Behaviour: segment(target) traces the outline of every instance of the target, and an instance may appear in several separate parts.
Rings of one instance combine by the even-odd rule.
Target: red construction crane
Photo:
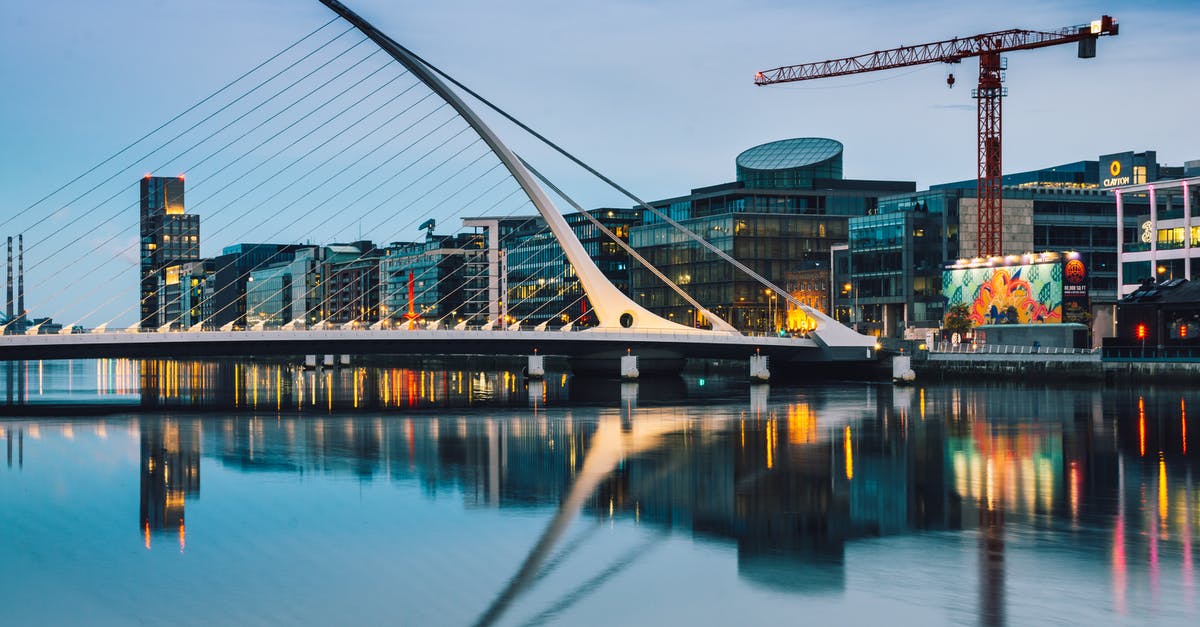
[[[1118,35],[1118,25],[1112,17],[1105,16],[1088,24],[1068,27],[1052,31],[1014,29],[913,46],[907,46],[845,58],[806,64],[781,67],[756,73],[755,83],[760,86],[862,73],[932,63],[957,63],[966,58],[978,56],[980,60],[978,87],[971,92],[977,100],[978,133],[977,144],[978,178],[977,185],[978,207],[978,255],[983,256],[1002,255],[1001,168],[1001,98],[1007,94],[1007,88],[1002,87],[1006,62],[1001,53],[1078,42],[1078,58],[1095,57],[1096,41],[1100,35]],[[946,82],[952,87],[955,79],[951,73]]]

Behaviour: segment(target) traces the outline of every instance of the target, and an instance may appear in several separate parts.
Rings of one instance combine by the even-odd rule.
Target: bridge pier
[[[635,380],[639,377],[638,360],[638,356],[631,355],[620,356],[620,377],[625,380]]]
[[[768,356],[759,354],[755,354],[750,357],[749,362],[749,375],[752,383],[763,383],[769,381],[770,377],[770,372],[768,366]]]
[[[545,376],[544,355],[536,354],[527,356],[526,376],[532,380],[540,380]]]

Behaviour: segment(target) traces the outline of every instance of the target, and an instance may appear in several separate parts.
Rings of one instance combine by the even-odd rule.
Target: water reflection
[[[567,615],[581,598],[635,572],[665,536],[655,535],[583,568],[586,574],[564,591],[545,582],[545,573],[574,558],[571,532],[576,519],[660,530],[733,547],[736,576],[750,587],[809,598],[853,593],[853,571],[890,558],[888,544],[871,544],[865,559],[855,545],[901,536],[929,543],[927,560],[976,565],[972,572],[960,572],[956,597],[973,598],[971,614],[985,625],[1037,620],[1016,590],[1053,581],[1052,590],[1084,592],[1055,601],[1070,621],[1098,612],[1194,617],[1192,544],[1200,532],[1200,496],[1193,485],[1195,443],[1189,443],[1187,405],[1197,403],[1200,392],[1051,390],[1034,388],[853,386],[782,391],[758,385],[734,402],[679,406],[644,402],[648,385],[613,382],[608,407],[554,407],[552,391],[562,383],[531,382],[522,409],[366,416],[258,415],[54,421],[11,421],[2,425],[13,473],[21,470],[23,455],[38,456],[39,439],[127,423],[140,440],[139,542],[149,549],[185,550],[185,509],[199,494],[202,465],[252,475],[336,476],[418,485],[429,500],[452,494],[470,511],[535,512],[536,537],[513,563],[479,565],[496,574],[490,593],[471,601],[475,620],[486,625],[520,608],[538,620]],[[501,375],[480,377],[395,371],[365,382],[360,400],[422,398],[421,380],[436,388],[515,390]],[[270,381],[280,398],[305,398],[310,373],[263,367],[236,375],[233,381]],[[944,534],[964,539],[961,545],[937,543]],[[193,531],[212,521],[188,519]],[[243,403],[254,394],[243,390],[233,396]],[[351,368],[338,376],[363,378]],[[895,581],[898,591],[913,582]]]

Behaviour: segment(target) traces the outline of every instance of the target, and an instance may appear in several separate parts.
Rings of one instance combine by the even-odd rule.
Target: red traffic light
[[[1147,325],[1143,323],[1138,323],[1135,329],[1135,335],[1138,340],[1142,340],[1146,339],[1147,335]]]

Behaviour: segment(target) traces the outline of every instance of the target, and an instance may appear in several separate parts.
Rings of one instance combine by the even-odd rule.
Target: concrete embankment
[[[1023,354],[1019,355],[956,353],[928,353],[913,360],[912,365],[917,374],[918,380],[993,379],[1020,379],[1034,381],[1103,381],[1105,377],[1104,367],[1098,354]]]
[[[916,356],[912,364],[920,380],[977,380],[981,378],[1035,381],[1039,382],[1060,381],[1185,383],[1200,383],[1200,362],[1174,361],[1122,360],[1102,361],[1099,353],[1071,354],[1023,354],[1015,355],[959,353],[930,353]]]
[[[1098,353],[1058,354],[1035,353],[1029,354],[944,353],[917,354],[912,361],[912,368],[917,371],[917,380],[934,381],[978,380],[983,377],[992,380],[1016,380],[1036,382],[1067,381],[1178,383],[1200,383],[1200,362],[1169,362],[1165,360],[1102,360]]]

